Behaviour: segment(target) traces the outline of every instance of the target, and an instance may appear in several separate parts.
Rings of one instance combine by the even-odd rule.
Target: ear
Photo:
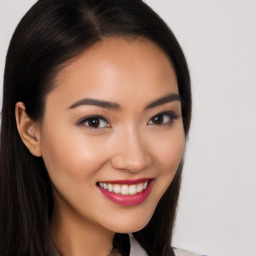
[[[31,153],[35,156],[39,157],[41,156],[40,141],[40,133],[39,124],[36,122],[30,119],[31,118],[27,115],[25,107],[23,103],[21,102],[17,102],[15,108],[15,113],[17,128],[20,136],[23,142]]]

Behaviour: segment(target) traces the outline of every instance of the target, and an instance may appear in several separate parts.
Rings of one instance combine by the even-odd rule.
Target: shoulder
[[[196,253],[181,249],[177,248],[174,248],[175,256],[206,256],[204,255],[198,254]]]

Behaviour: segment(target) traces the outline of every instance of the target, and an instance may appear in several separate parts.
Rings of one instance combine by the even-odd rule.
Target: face
[[[170,62],[162,50],[150,42],[139,40],[127,40],[114,38],[105,40],[88,49],[75,59],[58,74],[55,88],[47,95],[44,117],[40,124],[40,150],[48,172],[53,184],[55,201],[61,211],[70,210],[74,216],[78,216],[86,221],[115,232],[124,233],[134,232],[143,228],[149,221],[160,199],[172,181],[182,157],[185,140],[177,82],[174,70]]]

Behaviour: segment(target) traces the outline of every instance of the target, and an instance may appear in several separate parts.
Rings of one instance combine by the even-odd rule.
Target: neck
[[[82,216],[77,213],[73,209],[58,198],[55,203],[50,225],[52,238],[55,246],[57,250],[61,256],[89,256],[93,255],[102,256],[107,256],[110,252],[112,248],[112,241],[115,233],[104,228],[96,223],[92,223],[83,216]]]

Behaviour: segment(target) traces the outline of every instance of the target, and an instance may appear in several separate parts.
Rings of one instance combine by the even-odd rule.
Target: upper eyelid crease
[[[103,108],[112,110],[117,111],[122,111],[122,108],[118,103],[106,101],[98,99],[89,98],[85,98],[85,99],[80,100],[71,105],[68,109],[73,109],[79,106],[85,105],[89,105],[98,106]],[[180,96],[177,94],[172,94],[165,96],[158,99],[148,104],[145,109],[148,109],[163,105],[174,101],[179,101],[180,103]]]
[[[170,126],[171,125],[172,125],[174,121],[182,117],[183,116],[179,115],[172,111],[165,111],[163,112],[159,112],[161,113],[157,114],[150,119],[148,123],[148,124],[153,121],[151,120],[158,115],[166,115],[172,120],[168,122],[171,122]],[[163,124],[156,124],[156,126],[165,126],[169,124],[167,123]],[[155,124],[150,124],[153,125]]]
[[[85,117],[84,117],[77,121],[76,123],[83,123],[91,119],[101,119],[109,123],[109,122],[104,116],[98,115],[90,115]]]
[[[77,122],[76,121],[76,125],[80,126],[83,125],[83,124],[91,119],[101,119],[105,121],[110,126],[111,126],[108,120],[104,117],[100,115],[91,115],[93,116],[88,116],[83,118]],[[168,115],[170,117],[174,120],[176,120],[181,117],[182,117],[182,116],[178,114],[173,111],[162,111],[164,112],[159,112],[159,113],[151,117],[151,118],[148,122],[148,123],[153,120],[151,119],[160,114],[164,115]],[[95,128],[93,129],[97,129],[99,128]]]

